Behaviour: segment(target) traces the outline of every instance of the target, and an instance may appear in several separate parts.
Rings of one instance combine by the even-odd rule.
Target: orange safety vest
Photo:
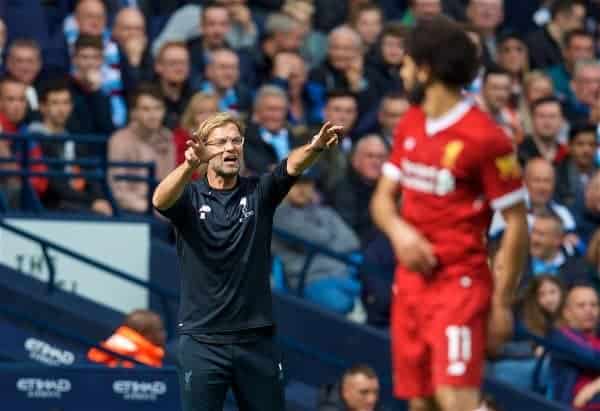
[[[117,353],[131,357],[144,364],[154,367],[161,367],[164,354],[164,349],[155,345],[136,331],[126,326],[120,326],[110,338],[100,344],[103,347]],[[116,367],[120,366],[130,368],[134,367],[134,362],[123,360],[96,348],[91,348],[88,352],[88,359],[93,362],[105,364],[110,367]]]

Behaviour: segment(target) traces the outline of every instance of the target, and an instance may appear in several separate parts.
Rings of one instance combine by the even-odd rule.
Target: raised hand
[[[326,122],[317,134],[313,136],[311,143],[311,148],[320,151],[329,148],[333,147],[339,143],[339,135],[343,130],[343,126],[335,125],[329,122]]]

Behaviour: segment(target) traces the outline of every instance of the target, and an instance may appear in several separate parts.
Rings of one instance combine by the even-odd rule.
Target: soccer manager
[[[342,127],[326,123],[309,143],[294,150],[270,173],[257,178],[240,177],[244,140],[242,123],[229,113],[218,113],[204,121],[194,133],[194,139],[187,142],[185,160],[159,184],[153,196],[153,206],[171,221],[177,232],[177,248],[182,274],[179,319],[179,372],[184,411],[222,411],[227,390],[231,387],[241,410],[252,411],[283,411],[285,407],[282,382],[282,365],[273,340],[274,330],[270,285],[270,247],[274,212],[300,174],[317,160],[322,151],[337,144]],[[206,164],[206,178],[195,182],[191,181],[192,174]]]

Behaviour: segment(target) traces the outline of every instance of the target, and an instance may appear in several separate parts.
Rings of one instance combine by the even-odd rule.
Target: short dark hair
[[[495,75],[502,75],[506,76],[511,77],[510,73],[505,69],[502,67],[496,64],[492,64],[486,68],[483,77],[483,84],[487,81],[490,76]]]
[[[555,104],[560,108],[562,113],[562,105],[560,101],[557,97],[553,96],[547,96],[534,100],[531,104],[530,110],[532,114],[542,105],[549,104]]]
[[[394,37],[405,39],[407,35],[408,31],[407,27],[400,23],[396,22],[389,22],[384,25],[381,34],[381,38],[389,36]]]
[[[378,12],[383,19],[383,12],[380,6],[377,5],[370,2],[366,3],[362,3],[357,6],[351,10],[350,16],[349,20],[352,25],[356,24],[360,15],[361,14],[368,11],[374,11]]]
[[[598,130],[596,125],[591,123],[583,122],[576,123],[572,123],[569,132],[568,140],[569,138],[569,143],[573,143],[579,135],[588,133],[592,134],[596,136]]]
[[[358,98],[356,94],[346,89],[333,89],[328,92],[326,98],[327,102],[333,99],[338,98],[349,98],[353,99],[358,105]]]
[[[587,31],[583,29],[573,29],[575,30],[568,31],[564,36],[563,40],[566,47],[570,46],[570,44],[571,40],[577,37],[586,37],[593,41],[594,43],[594,36],[590,33]]]
[[[51,93],[58,92],[66,91],[70,93],[70,85],[68,79],[65,77],[53,77],[55,78],[50,78],[42,83],[40,87],[39,95],[39,99],[41,103],[47,102],[48,98]]]
[[[5,74],[1,76],[0,77],[0,96],[2,93],[2,91],[5,84],[12,83],[23,85],[25,87],[26,85],[22,82],[9,74]]]
[[[363,375],[370,379],[377,378],[377,375],[374,369],[370,366],[366,364],[359,364],[361,363],[353,365],[345,371],[342,377],[342,381],[351,376],[358,375]]]
[[[74,47],[75,52],[83,48],[94,48],[103,51],[104,47],[102,37],[100,36],[81,34],[75,42]]]
[[[16,48],[27,48],[35,50],[38,54],[41,59],[41,48],[39,44],[35,39],[27,38],[21,37],[23,38],[18,38],[13,40],[9,45],[7,51],[8,56],[12,50]]]
[[[129,95],[129,107],[132,109],[136,107],[139,99],[142,96],[149,96],[164,103],[164,95],[158,85],[151,83],[146,82],[144,83],[140,83],[136,89]]]
[[[582,1],[574,0],[554,0],[550,5],[550,9],[551,19],[555,19],[558,14],[565,13],[571,13],[574,6],[579,4],[583,5]]]
[[[456,88],[461,88],[469,84],[475,76],[479,67],[479,61],[476,46],[459,24],[444,16],[436,16],[431,19],[420,20],[417,24],[408,34],[406,40],[406,52],[414,61],[417,66],[429,66],[433,80],[442,82],[448,86]]]

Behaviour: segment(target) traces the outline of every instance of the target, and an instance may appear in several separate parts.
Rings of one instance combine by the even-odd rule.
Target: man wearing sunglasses
[[[242,124],[230,113],[218,113],[204,121],[194,133],[195,139],[189,142],[184,161],[159,184],[153,196],[154,207],[172,221],[177,233],[177,246],[182,274],[181,299],[178,328],[179,334],[179,371],[184,411],[213,411],[222,409],[227,389],[232,388],[240,409],[251,411],[284,411],[283,368],[273,340],[274,330],[269,276],[271,263],[270,253],[273,213],[301,173],[317,161],[321,152],[337,144],[342,127],[325,123],[309,144],[296,148],[271,172],[260,177],[240,177],[244,141]],[[192,183],[191,177],[198,168],[207,163],[206,178]]]

